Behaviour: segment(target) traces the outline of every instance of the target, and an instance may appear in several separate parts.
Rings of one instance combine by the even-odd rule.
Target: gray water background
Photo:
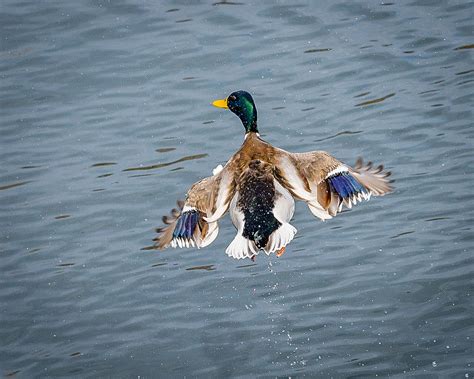
[[[285,377],[473,377],[473,187],[474,183],[473,154],[473,2],[456,1],[425,1],[243,2],[181,1],[3,1],[0,5],[0,159],[0,376],[11,377]],[[141,250],[151,244],[155,226],[194,181],[208,175],[217,164],[224,163],[242,142],[243,129],[234,114],[211,107],[210,102],[240,88],[252,92],[257,103],[261,133],[268,142],[291,151],[326,150],[350,164],[360,155],[392,170],[397,190],[388,196],[374,199],[323,223],[313,217],[304,205],[298,203],[293,223],[299,232],[282,258],[259,256],[256,263],[231,260],[223,251],[236,233],[227,216],[221,223],[220,234],[212,246],[201,250]]]

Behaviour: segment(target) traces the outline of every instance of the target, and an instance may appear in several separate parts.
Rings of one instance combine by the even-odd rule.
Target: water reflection
[[[342,131],[330,136],[323,138],[314,140],[314,142],[321,142],[323,141],[332,139],[340,136],[347,135],[354,135],[362,133],[364,131],[352,131],[344,130],[346,131]]]
[[[357,104],[354,106],[363,106],[370,105],[382,102],[391,97],[395,96],[395,93],[391,93],[382,97],[370,100],[365,101]]]
[[[194,155],[186,156],[174,161],[163,163],[146,166],[133,167],[125,169],[121,171],[127,172],[132,171],[151,170],[165,167],[178,163],[186,161],[200,159],[208,156],[208,154],[196,154]]]
[[[62,214],[64,215],[59,215],[54,217],[54,218],[59,220],[60,219],[64,219],[69,218],[72,216],[68,214]]]
[[[100,163],[96,163],[92,165],[90,166],[92,167],[99,167],[115,165],[118,163],[114,162],[98,162]]]
[[[5,190],[11,189],[17,187],[22,186],[31,182],[32,181],[25,181],[21,182],[18,182],[5,185],[1,186],[0,187],[0,191]]]
[[[155,264],[154,264],[150,267],[159,267],[167,265],[167,263],[157,263]]]
[[[73,266],[76,264],[74,263],[60,263],[62,264],[58,264],[57,267],[68,267]]]
[[[196,266],[188,268],[186,268],[186,271],[202,270],[207,271],[212,271],[216,270],[215,266],[213,265],[199,265],[201,266]]]
[[[408,231],[400,233],[394,236],[390,237],[392,239],[398,238],[402,236],[407,235],[414,233],[415,233],[414,229],[413,231]]]
[[[176,148],[172,147],[168,147],[170,148],[160,148],[155,150],[155,151],[160,153],[164,153],[176,150]]]
[[[472,49],[474,48],[474,44],[468,44],[470,45],[465,45],[454,48],[454,50],[461,50]]]
[[[333,50],[330,48],[315,48],[313,49],[309,49],[304,51],[304,53],[310,53],[325,52]]]

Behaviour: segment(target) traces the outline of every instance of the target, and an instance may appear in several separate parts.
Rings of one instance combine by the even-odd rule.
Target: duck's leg
[[[251,262],[255,262],[256,256],[255,254],[250,257],[250,259],[253,261]]]
[[[281,257],[285,252],[286,248],[285,246],[283,247],[276,252],[276,256],[279,257]]]

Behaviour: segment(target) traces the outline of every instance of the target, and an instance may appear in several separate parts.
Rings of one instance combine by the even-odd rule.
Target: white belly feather
[[[282,225],[270,235],[268,242],[263,250],[268,254],[275,252],[286,246],[293,238],[296,233],[296,229],[288,223],[291,219],[294,213],[294,200],[290,193],[281,184],[274,180],[276,196],[275,203],[272,211],[274,216]],[[240,194],[237,191],[232,200],[229,208],[232,221],[237,230],[237,235],[226,250],[226,254],[237,259],[250,258],[258,254],[259,249],[253,241],[247,238],[242,235],[245,225],[245,218],[243,213],[237,206]]]

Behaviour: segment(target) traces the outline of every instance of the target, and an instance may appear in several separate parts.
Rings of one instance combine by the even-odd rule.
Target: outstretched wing
[[[282,152],[277,161],[277,168],[278,178],[282,185],[290,191],[295,198],[305,201],[313,214],[323,220],[331,218],[341,211],[343,205],[349,208],[363,200],[369,200],[372,195],[381,196],[391,191],[391,181],[387,178],[392,174],[384,170],[382,164],[374,169],[371,162],[365,165],[360,157],[353,168],[344,164],[326,152],[319,151],[304,153],[294,153]]]
[[[218,226],[217,221],[228,210],[230,202],[235,192],[235,184],[230,170],[221,168],[215,175],[205,178],[192,185],[186,195],[186,199],[183,203],[178,202],[179,209],[172,209],[170,218],[167,216],[163,217],[163,221],[167,226],[157,229],[158,235],[155,239],[155,248],[162,249],[169,247],[195,247],[200,248],[209,245],[217,237],[218,231]]]

